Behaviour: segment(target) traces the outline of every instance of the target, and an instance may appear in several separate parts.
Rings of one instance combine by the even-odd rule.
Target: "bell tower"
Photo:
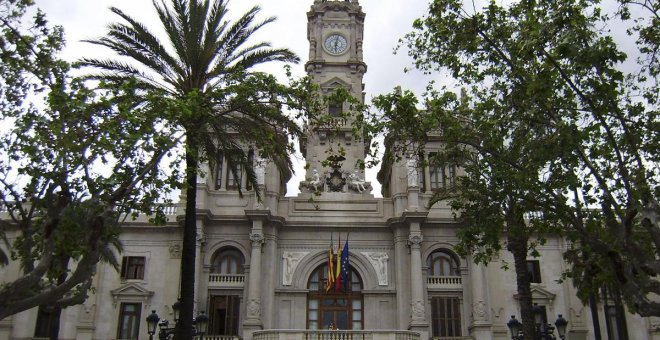
[[[318,84],[323,95],[327,95],[339,88],[345,89],[349,94],[360,102],[364,103],[364,90],[363,77],[368,68],[363,59],[363,35],[365,14],[357,0],[315,0],[307,14],[308,22],[309,59],[305,66],[308,75]],[[300,142],[301,150],[307,161],[306,182],[301,183],[302,192],[343,192],[356,193],[356,186],[353,182],[359,180],[364,184],[364,170],[360,167],[366,155],[365,141],[353,136],[351,119],[339,121],[331,126],[309,126],[305,135]],[[330,119],[352,110],[349,104],[329,101],[325,110]],[[329,156],[333,156],[337,162],[327,162]],[[310,180],[315,181],[317,185],[308,185]],[[322,189],[318,184],[319,179],[322,183]]]

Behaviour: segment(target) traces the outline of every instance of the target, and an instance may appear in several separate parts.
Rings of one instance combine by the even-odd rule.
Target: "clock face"
[[[341,35],[337,34],[332,34],[326,38],[324,45],[325,49],[332,54],[338,55],[346,51],[348,46],[346,38]]]

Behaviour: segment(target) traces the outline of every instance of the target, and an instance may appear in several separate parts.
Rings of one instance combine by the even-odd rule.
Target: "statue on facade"
[[[357,169],[355,172],[350,174],[348,178],[348,182],[349,188],[353,189],[361,193],[366,190],[370,187],[370,184],[365,181],[364,179],[360,178]]]
[[[317,170],[313,169],[312,177],[307,180],[300,183],[300,188],[306,187],[307,188],[314,192],[318,192],[322,190],[323,188],[323,182]]]
[[[258,185],[265,185],[265,170],[267,163],[267,159],[261,158],[263,157],[258,156],[255,160],[254,164],[254,168],[256,179]]]
[[[418,187],[419,183],[418,174],[418,167],[417,158],[413,155],[411,154],[408,159],[407,164],[406,162],[407,170],[408,187]]]

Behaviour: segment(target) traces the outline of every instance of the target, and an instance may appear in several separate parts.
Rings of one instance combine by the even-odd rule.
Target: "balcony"
[[[281,330],[265,330],[253,332],[253,340],[420,340],[419,333],[410,331],[390,330]]]
[[[209,274],[209,283],[208,288],[244,288],[245,274],[215,274],[211,273],[213,274]]]
[[[432,276],[427,278],[427,283],[428,289],[445,290],[463,290],[462,280],[462,276]],[[453,340],[452,338],[448,340]]]

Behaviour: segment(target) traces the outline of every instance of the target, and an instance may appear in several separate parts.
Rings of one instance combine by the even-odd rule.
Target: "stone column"
[[[411,258],[410,268],[411,272],[411,299],[412,323],[419,321],[425,321],[425,304],[423,300],[423,280],[421,260],[421,243],[423,239],[422,235],[418,233],[411,233],[408,241],[410,246]]]
[[[426,285],[423,279],[421,251],[421,245],[423,238],[421,231],[421,223],[426,217],[427,213],[404,213],[404,217],[409,223],[410,227],[410,231],[408,239],[408,244],[410,248],[410,265],[411,287],[411,315],[410,330],[416,331],[420,333],[422,339],[428,338],[428,329],[429,325],[427,319],[426,306],[426,302],[424,298],[424,290]]]
[[[198,219],[197,222],[197,234],[195,252],[196,250],[195,259],[195,282],[196,288],[194,292],[194,309],[198,314],[200,310],[204,310],[206,293],[199,293],[206,290],[207,286],[204,280],[208,281],[208,275],[204,275],[203,266],[203,248],[205,245],[204,222]],[[200,301],[202,306],[200,308]]]
[[[261,249],[264,239],[262,233],[251,233],[250,238],[252,247],[250,265],[250,275],[248,288],[247,311],[247,321],[257,322],[261,326],[261,304],[260,300],[261,264]],[[258,223],[262,221],[254,221]]]
[[[262,270],[261,268],[262,246],[264,241],[263,230],[263,219],[253,219],[252,233],[250,234],[251,248],[250,269],[246,302],[246,319],[243,324],[244,339],[248,340],[252,339],[252,332],[263,329],[261,317],[261,292],[260,287]]]
[[[470,327],[471,335],[477,340],[482,340],[491,339],[492,335],[491,327],[492,323],[490,316],[490,305],[488,299],[486,267],[482,264],[473,264],[472,268],[473,268],[471,275],[471,284],[472,304],[471,309],[472,319],[472,323]]]

